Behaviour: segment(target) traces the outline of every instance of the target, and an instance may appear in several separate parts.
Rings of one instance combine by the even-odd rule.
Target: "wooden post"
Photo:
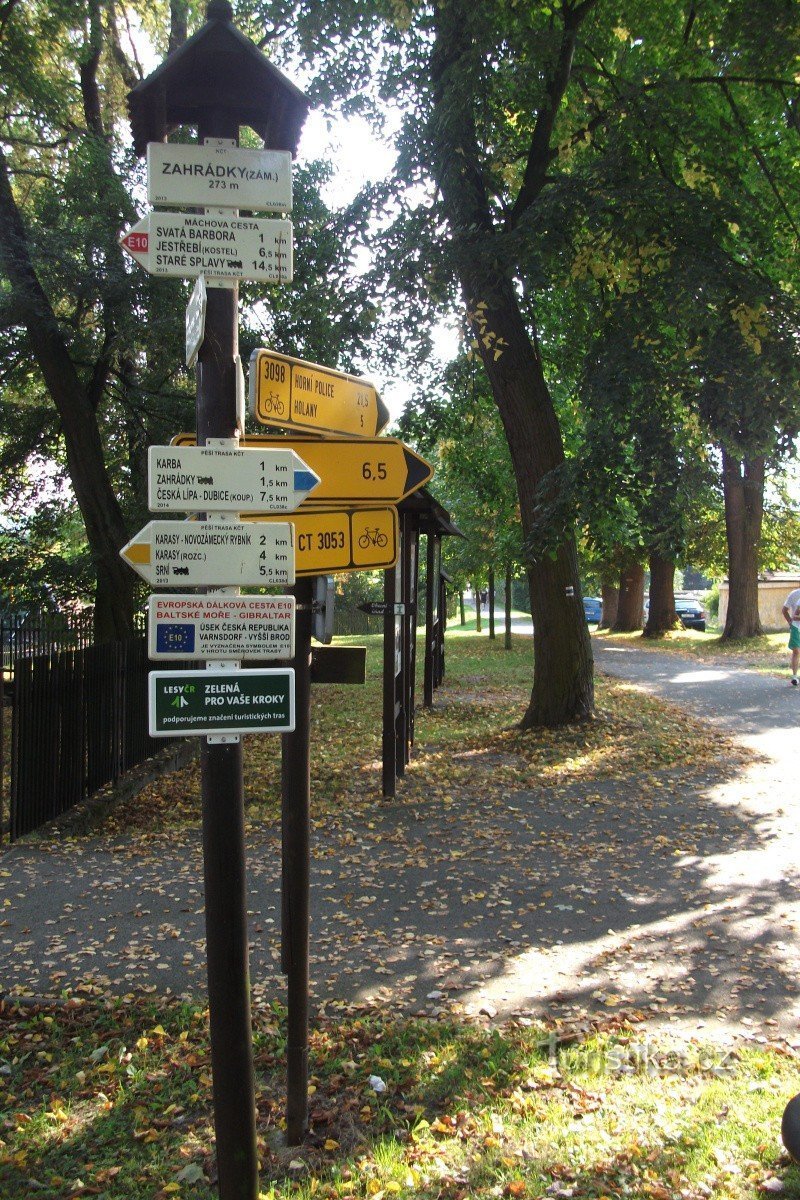
[[[505,626],[504,649],[508,650],[512,649],[511,628],[512,590],[512,573],[510,564],[506,565],[505,580]]]
[[[425,634],[424,683],[423,705],[427,708],[433,705],[435,640],[434,621],[434,604],[437,581],[435,577],[435,536],[429,532],[426,537],[426,611]]]
[[[201,781],[207,958],[214,1112],[220,1200],[258,1200],[258,1171],[248,949],[244,831],[244,798],[241,742],[212,745],[207,738],[201,739]],[[238,352],[238,286],[208,288],[204,342],[198,356],[196,413],[198,445],[204,445],[209,437],[234,437],[237,425],[235,356]],[[222,111],[209,113],[199,128],[199,136],[238,139],[238,119]]]
[[[396,695],[397,691],[396,652],[396,634],[398,618],[394,615],[394,606],[400,567],[399,563],[384,572],[384,602],[391,607],[391,612],[387,609],[383,619],[383,698],[382,721],[382,793],[384,797],[394,797],[396,793],[397,730]]]
[[[310,875],[310,724],[311,646],[313,583],[311,579],[302,579],[293,588],[297,603],[295,655],[295,730],[282,738],[283,894],[282,911],[284,920],[282,958],[287,978],[288,1006],[286,1139],[289,1146],[302,1142],[308,1126],[308,1030]]]

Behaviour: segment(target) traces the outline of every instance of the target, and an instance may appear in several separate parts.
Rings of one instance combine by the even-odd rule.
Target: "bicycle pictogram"
[[[261,407],[266,414],[273,414],[279,417],[285,416],[285,405],[283,400],[275,393],[271,391],[261,400]]]
[[[377,526],[372,529],[367,528],[358,539],[358,545],[360,549],[366,549],[373,546],[384,548],[388,545],[388,537]]]

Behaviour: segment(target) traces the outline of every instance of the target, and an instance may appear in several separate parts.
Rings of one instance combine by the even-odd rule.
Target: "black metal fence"
[[[0,624],[0,634],[9,629],[14,636],[3,637],[3,697],[0,701],[0,734],[0,796],[7,807],[9,836],[12,841],[59,816],[162,748],[165,740],[148,737],[147,699],[148,658],[144,638],[99,645],[84,644],[83,622],[71,628],[26,620],[23,638],[10,621]],[[58,646],[59,633],[69,642],[78,648]],[[6,812],[1,812],[0,827],[5,825]]]
[[[0,663],[6,676],[12,674],[16,660],[43,653],[70,648],[80,649],[90,645],[93,640],[93,615],[91,609],[76,614],[45,613],[0,615]]]
[[[383,629],[383,618],[371,616],[362,612],[355,607],[339,607],[334,606],[334,634],[341,636],[354,636],[370,634],[380,634]]]

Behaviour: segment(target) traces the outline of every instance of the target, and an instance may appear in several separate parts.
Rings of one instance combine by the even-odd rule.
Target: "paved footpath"
[[[496,786],[492,762],[455,754],[474,773],[470,796],[424,802],[424,745],[395,802],[377,802],[368,820],[343,813],[314,828],[312,918],[313,1002],[332,1013],[340,1003],[372,1005],[398,1012],[547,1016],[575,1022],[599,1014],[637,1012],[680,1033],[787,1037],[800,1045],[800,873],[798,866],[796,755],[800,695],[780,676],[700,664],[676,655],[618,647],[597,639],[597,665],[707,717],[712,738],[717,726],[742,738],[760,760],[731,779],[700,778],[682,787],[666,772],[645,792],[636,780],[542,788],[521,767],[519,788]],[[0,857],[0,991],[41,995],[144,992],[204,997],[205,987],[202,867],[198,833],[159,838],[48,839],[17,844]],[[285,999],[279,967],[279,829],[259,824],[248,831],[248,884],[252,942],[251,975],[257,999]],[[450,703],[445,686],[436,703]]]

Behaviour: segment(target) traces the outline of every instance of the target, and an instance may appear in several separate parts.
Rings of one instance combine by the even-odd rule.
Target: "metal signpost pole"
[[[415,725],[416,649],[416,638],[419,583],[419,525],[413,524],[411,516],[407,515],[402,537],[404,558],[403,557],[404,587],[403,599],[406,609],[405,676],[406,692],[404,698],[404,705],[406,717],[402,758],[404,766],[410,761],[411,749],[414,745]],[[402,773],[398,768],[398,775]]]
[[[207,958],[215,1126],[220,1200],[257,1200],[258,1172],[248,950],[245,865],[243,763],[241,743],[211,745],[206,738],[201,739],[201,780]],[[208,438],[233,438],[237,430],[235,357],[238,352],[238,283],[230,287],[208,287],[204,342],[198,355],[196,416],[198,445],[204,445]],[[211,112],[198,129],[200,143],[211,136],[238,140],[238,118]]]
[[[426,708],[431,707],[433,703],[434,653],[434,603],[436,582],[434,577],[435,571],[435,542],[433,533],[428,532],[426,539],[426,607],[425,630],[424,689],[423,703]]]
[[[282,737],[282,967],[287,976],[287,996],[288,1018],[286,1138],[289,1145],[300,1144],[307,1130],[308,1116],[309,919],[310,911],[310,712],[312,608],[314,587],[312,578],[298,581],[293,590],[297,602],[295,674],[295,730]]]

